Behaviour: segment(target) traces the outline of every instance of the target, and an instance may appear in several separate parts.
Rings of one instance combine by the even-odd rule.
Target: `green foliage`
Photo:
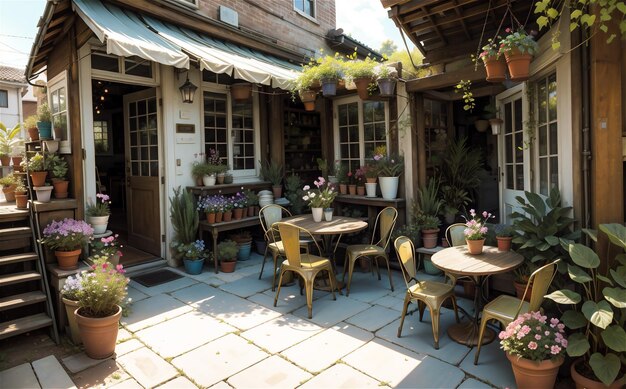
[[[615,19],[619,20],[619,27],[622,40],[626,38],[626,2],[619,0],[593,0],[561,1],[541,0],[535,2],[534,14],[539,15],[537,18],[537,23],[540,29],[551,27],[555,21],[561,20],[560,16],[566,12],[570,14],[570,21],[569,30],[572,32],[579,28],[589,30],[595,26],[607,36],[606,42],[610,43],[617,37],[617,33],[609,32],[609,23]],[[552,37],[552,48],[555,50],[560,49],[559,32],[557,28]],[[599,17],[592,11],[592,7],[596,7]]]
[[[117,306],[122,304],[127,294],[127,286],[129,279],[124,276],[124,272],[122,265],[114,266],[107,262],[107,257],[92,257],[94,263],[90,272],[82,272],[81,289],[77,294],[81,314],[88,317],[100,318],[112,315],[118,310]]]
[[[280,186],[282,182],[283,176],[283,168],[282,164],[275,162],[272,160],[266,160],[265,163],[260,162],[261,166],[261,175],[264,180],[271,182],[273,186]]]
[[[441,224],[441,222],[439,218],[435,216],[430,215],[426,215],[420,218],[420,220],[421,230],[425,230],[438,229]]]
[[[435,217],[440,214],[443,204],[443,200],[439,198],[439,191],[440,181],[436,178],[431,178],[426,186],[418,189],[417,198],[414,202],[413,207],[413,214],[417,221],[421,221],[426,216],[431,216]]]
[[[68,166],[67,162],[64,157],[62,157],[56,154],[52,154],[48,156],[47,155],[48,172],[49,170],[53,178],[60,180],[65,180],[67,175],[68,170]]]
[[[375,70],[379,63],[373,59],[369,56],[362,60],[356,59],[356,55],[355,57],[348,61],[344,62],[344,70],[346,78],[350,79],[363,78],[368,78],[372,79],[375,74]]]
[[[12,173],[0,178],[0,186],[7,187],[9,187],[13,185],[17,185],[20,181],[21,183],[21,178],[17,175],[13,173]]]
[[[402,226],[393,230],[391,240],[393,243],[397,238],[401,236],[405,236],[409,238],[413,243],[415,247],[420,247],[421,243],[420,235],[421,225],[414,223],[410,223]]]
[[[169,198],[170,204],[170,218],[174,231],[174,237],[173,241],[177,244],[188,244],[194,242],[196,238],[199,222],[199,218],[194,199],[192,194],[178,186],[174,191],[174,196]]]
[[[392,55],[394,53],[398,51],[398,48],[396,44],[391,39],[387,39],[381,42],[380,50],[379,48],[378,52],[381,54],[388,57]]]
[[[293,214],[302,214],[306,205],[304,199],[303,201],[304,192],[302,188],[303,186],[303,182],[299,176],[292,173],[286,177],[285,182],[285,196],[287,200],[289,200],[291,208]]]
[[[415,66],[421,65],[423,61],[423,55],[417,48],[413,48],[410,53],[405,50],[400,50],[393,53],[394,54],[389,55],[388,62],[392,63],[396,62],[400,62],[402,65],[402,77],[407,80],[416,78],[421,77],[425,77],[428,71],[422,68],[416,70]]]
[[[471,84],[472,86],[471,80],[462,80],[456,85],[455,90],[456,93],[462,93],[464,105],[463,108],[466,111],[472,111],[475,107],[475,100],[471,91]]]
[[[38,172],[47,170],[48,166],[48,159],[44,159],[43,155],[40,153],[36,153],[32,158],[23,160],[22,162],[26,168],[30,171]]]
[[[460,211],[473,197],[475,190],[480,186],[480,174],[483,169],[482,153],[477,150],[472,150],[467,144],[467,138],[463,137],[455,140],[450,140],[443,154],[438,170],[441,177],[442,191],[442,195],[447,205],[457,208]]]
[[[47,103],[42,103],[38,108],[37,113],[39,122],[51,122],[51,117],[52,119],[51,113],[49,107]]]
[[[215,168],[219,165],[212,165],[206,162],[201,162],[195,161],[192,166],[191,173],[194,178],[201,178],[205,175],[211,175],[217,173],[217,169]]]
[[[605,267],[600,267],[601,262],[597,253],[584,245],[560,238],[560,244],[568,251],[573,263],[567,265],[569,277],[578,287],[576,292],[570,288],[553,292],[546,297],[560,304],[568,305],[570,309],[565,311],[561,319],[567,327],[576,332],[570,336],[567,352],[571,357],[582,357],[598,379],[608,386],[617,379],[621,369],[626,368],[626,332],[624,328],[626,324],[626,262],[622,254],[609,258]],[[600,224],[600,231],[608,235],[607,253],[611,253],[610,244],[616,245],[622,253],[626,246],[626,227],[620,224]]]
[[[14,153],[16,148],[22,144],[23,140],[19,138],[21,127],[19,123],[15,125],[12,129],[7,128],[1,121],[0,123],[0,155],[8,155]]]
[[[24,128],[29,129],[35,128],[37,127],[36,125],[37,119],[38,121],[37,115],[31,115],[25,119],[24,126]]]
[[[571,214],[572,207],[562,207],[559,188],[553,187],[549,197],[544,200],[541,196],[535,193],[525,192],[525,198],[521,196],[516,197],[519,206],[523,212],[515,212],[510,215],[513,219],[514,238],[512,242],[520,246],[515,250],[525,258],[524,264],[518,272],[519,277],[528,276],[534,269],[559,258],[569,258],[567,249],[561,246],[561,240],[574,241],[580,238],[580,230],[572,231],[571,227],[575,220],[567,215]],[[565,273],[567,261],[560,261],[559,266],[560,273]]]
[[[229,262],[230,261],[236,261],[237,254],[238,252],[238,248],[236,242],[230,240],[226,240],[221,242],[217,245],[217,254],[218,260]]]
[[[508,53],[516,49],[525,54],[535,55],[538,49],[538,45],[535,41],[533,37],[527,34],[525,30],[521,28],[516,31],[514,31],[509,28],[505,31],[509,34],[500,40],[499,51],[501,54]]]

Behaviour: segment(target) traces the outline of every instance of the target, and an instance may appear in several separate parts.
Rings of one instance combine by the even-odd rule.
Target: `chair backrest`
[[[412,241],[407,236],[401,236],[395,239],[394,246],[396,252],[407,288],[410,287],[412,280],[418,282],[416,278],[417,267],[414,245]]]
[[[300,267],[307,264],[302,262],[301,245],[301,240],[303,235],[311,239],[312,242],[316,244],[319,252],[321,252],[317,243],[309,231],[301,227],[285,222],[277,222],[273,224],[273,228],[277,228],[280,235],[280,239],[283,244],[285,255],[290,265]]]
[[[392,232],[395,226],[397,220],[398,212],[394,207],[387,207],[382,210],[378,213],[376,220],[372,238],[371,243],[386,249],[391,239]],[[379,240],[375,243],[375,232],[377,229],[379,226]]]
[[[532,284],[532,291],[530,298],[529,311],[538,311],[551,283],[556,273],[557,264],[560,260],[559,258],[553,262],[543,266],[533,272],[530,277],[526,286],[522,299],[522,303],[529,292],[529,288]],[[516,316],[521,313],[522,304],[521,302]]]
[[[273,224],[282,220],[284,216],[291,216],[291,213],[285,208],[279,205],[272,204],[265,206],[259,211],[259,217],[261,225],[264,231],[265,237],[269,244],[279,239],[277,234],[273,237],[269,235],[272,231],[276,232],[278,230],[272,230],[272,226]]]
[[[466,226],[464,223],[456,223],[451,225],[446,229],[445,236],[449,246],[453,247],[454,246],[458,246],[466,244],[464,233]]]

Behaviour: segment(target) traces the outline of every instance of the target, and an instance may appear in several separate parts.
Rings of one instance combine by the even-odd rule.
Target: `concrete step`
[[[41,275],[37,272],[33,271],[27,271],[29,272],[16,273],[0,276],[0,287],[3,286],[19,283],[31,281],[35,281],[41,279]]]
[[[33,252],[29,252],[31,253],[26,253],[4,256],[0,256],[0,266],[5,265],[22,262],[33,261],[37,260],[38,256]]]
[[[0,339],[4,339],[13,336],[32,331],[37,329],[46,327],[52,325],[52,319],[44,313],[39,313],[39,314],[28,316],[14,320],[0,323]]]
[[[30,292],[24,293],[6,297],[0,299],[0,311],[2,311],[33,304],[46,301],[46,296],[43,292],[39,291],[32,291]]]

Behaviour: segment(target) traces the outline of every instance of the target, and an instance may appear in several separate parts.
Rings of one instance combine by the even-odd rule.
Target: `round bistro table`
[[[499,251],[496,247],[484,246],[483,253],[476,255],[469,254],[468,250],[466,245],[446,248],[432,255],[431,260],[436,267],[455,276],[467,277],[475,284],[474,307],[475,311],[473,319],[468,322],[463,322],[450,326],[447,331],[448,335],[457,342],[471,347],[478,344],[480,317],[483,305],[482,290],[490,275],[509,272],[521,264],[524,260],[523,256],[512,251]],[[492,343],[495,337],[495,332],[487,327],[484,334],[482,344]]]

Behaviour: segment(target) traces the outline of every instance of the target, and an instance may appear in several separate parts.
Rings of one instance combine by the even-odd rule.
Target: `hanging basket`
[[[337,80],[335,79],[323,79],[321,80],[322,88],[322,92],[323,96],[327,97],[328,96],[334,96],[336,95],[337,85]]]
[[[252,94],[252,85],[249,83],[238,83],[231,85],[231,94],[234,100],[239,101],[246,101],[250,99]]]
[[[486,78],[487,82],[498,83],[505,81],[506,77],[506,63],[502,57],[488,56],[484,56],[483,60],[487,76]]]
[[[372,81],[372,79],[368,77],[361,77],[353,79],[359,98],[362,100],[366,100],[370,99],[369,86]]]
[[[514,49],[510,51],[505,53],[506,60],[511,80],[517,82],[525,81],[529,78],[530,68],[530,64],[533,58],[533,56],[527,53],[523,53],[517,49]]]
[[[317,93],[316,91],[312,90],[308,89],[310,90],[303,90],[299,91],[299,96],[305,107],[305,110],[309,111],[313,111],[315,108],[315,101]]]
[[[396,79],[394,78],[382,78],[377,80],[377,83],[380,91],[380,95],[384,97],[389,97],[394,95],[394,92],[396,83]]]

